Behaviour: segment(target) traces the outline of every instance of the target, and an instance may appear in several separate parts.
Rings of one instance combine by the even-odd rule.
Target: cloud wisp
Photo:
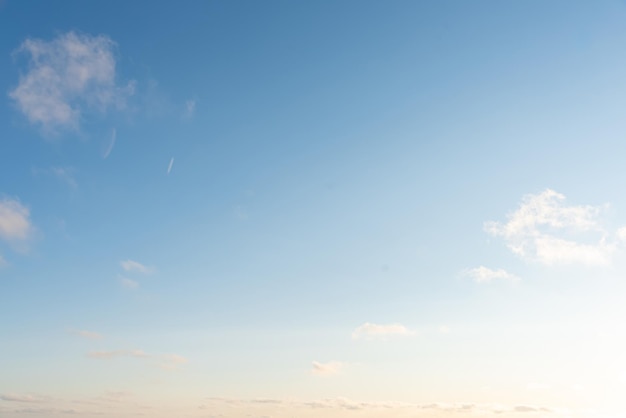
[[[172,169],[174,162],[174,158],[172,157],[168,165],[167,172],[168,176],[169,175]]]
[[[366,322],[355,329],[352,333],[352,339],[356,340],[361,339],[385,339],[394,336],[407,336],[414,335],[415,332],[400,324],[387,324],[383,325]]]
[[[111,132],[110,136],[104,148],[102,156],[103,159],[107,159],[111,153],[115,145],[117,136],[117,132],[116,128],[113,128]]]
[[[6,242],[10,245],[19,250],[24,250],[27,243],[34,233],[34,228],[30,218],[30,209],[26,206],[16,199],[6,197],[0,199],[0,239]],[[4,259],[0,256],[0,266]]]
[[[129,272],[133,272],[143,274],[151,274],[156,270],[152,267],[148,266],[133,260],[128,259],[120,262],[120,265],[124,271]]]
[[[603,206],[569,206],[565,204],[565,196],[552,190],[548,189],[540,193],[526,195],[518,209],[507,216],[507,222],[486,222],[484,228],[490,235],[503,238],[508,248],[515,254],[524,260],[549,265],[568,264],[607,265],[611,263],[613,255],[617,248],[616,243],[609,241],[600,221],[600,216],[604,208]]]
[[[480,266],[478,267],[464,270],[463,273],[464,276],[469,277],[479,284],[490,283],[488,282],[499,281],[519,282],[520,278],[514,274],[510,273],[503,269],[491,269],[484,266]]]
[[[183,118],[190,119],[194,117],[196,106],[196,101],[192,99],[190,99],[185,102],[185,106],[183,114]]]
[[[28,238],[32,232],[32,226],[30,220],[30,212],[29,208],[21,204],[18,199],[4,198],[0,200],[0,238],[9,241],[19,241],[28,239]]]
[[[115,43],[107,36],[103,35],[94,36],[75,32],[67,32],[49,41],[38,39],[26,39],[16,51],[28,57],[27,70],[19,76],[19,84],[8,94],[16,106],[25,116],[29,122],[41,128],[44,133],[53,134],[63,129],[79,130],[81,119],[88,110],[102,113],[111,108],[124,109],[127,98],[134,93],[134,81],[120,87],[116,81]]]
[[[313,361],[312,363],[311,374],[317,376],[330,376],[338,374],[344,366],[342,362],[334,361],[324,363]]]
[[[124,288],[129,289],[138,289],[140,285],[139,286],[139,282],[136,281],[123,276],[119,276],[119,279],[120,283]]]

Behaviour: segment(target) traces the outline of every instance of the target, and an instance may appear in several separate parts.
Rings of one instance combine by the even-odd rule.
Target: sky
[[[29,417],[284,418],[624,417],[626,383],[626,175],[626,2],[561,0],[321,1],[89,1],[0,0],[0,417]]]

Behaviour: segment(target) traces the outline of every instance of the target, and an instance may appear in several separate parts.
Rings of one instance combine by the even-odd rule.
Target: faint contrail
[[[115,144],[116,140],[116,128],[113,128],[109,142],[105,150],[104,149],[103,159],[107,158],[111,152]]]
[[[167,170],[167,174],[169,174],[171,172],[174,161],[174,158],[172,157],[169,163],[168,169]]]

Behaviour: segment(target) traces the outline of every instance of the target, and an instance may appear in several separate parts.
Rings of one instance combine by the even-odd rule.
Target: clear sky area
[[[0,417],[163,418],[417,418],[496,417],[619,418],[626,412],[626,1],[341,0],[99,1],[0,0]]]

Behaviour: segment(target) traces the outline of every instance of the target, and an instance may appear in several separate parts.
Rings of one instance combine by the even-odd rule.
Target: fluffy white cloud
[[[114,54],[115,43],[105,35],[94,36],[72,32],[68,32],[48,41],[37,39],[26,39],[17,51],[28,56],[28,70],[20,76],[18,86],[8,94],[30,122],[41,127],[46,132],[54,132],[60,128],[78,129],[81,117],[86,110],[105,112],[109,107],[123,108],[129,95],[133,95],[134,87],[133,81],[122,87],[116,84],[116,62]]]
[[[135,272],[143,274],[149,274],[155,272],[153,267],[146,266],[136,261],[130,260],[126,260],[120,262],[121,267],[127,272]]]
[[[511,251],[523,259],[548,265],[577,263],[591,265],[608,265],[616,248],[615,243],[608,242],[599,218],[603,208],[599,206],[568,206],[564,204],[565,196],[552,190],[548,189],[538,194],[532,194],[525,196],[519,208],[507,216],[507,223],[487,222],[484,226],[486,231],[493,236],[502,237]],[[592,239],[593,234],[596,238]]]
[[[473,279],[476,283],[485,283],[497,280],[518,281],[519,277],[506,271],[503,269],[498,269],[494,270],[483,266],[478,266],[480,267],[465,270],[464,275],[469,277]]]
[[[33,229],[30,218],[30,212],[29,208],[21,204],[18,200],[9,198],[0,199],[0,238],[10,242],[15,242],[24,241],[28,239],[32,233]]]
[[[311,373],[318,376],[329,376],[337,374],[343,366],[342,362],[333,361],[326,363],[321,363],[313,360],[312,364]]]
[[[379,338],[384,338],[390,336],[405,336],[412,335],[415,333],[401,324],[389,324],[383,325],[366,322],[355,329],[352,333],[352,338],[357,339],[364,338],[368,339]]]

